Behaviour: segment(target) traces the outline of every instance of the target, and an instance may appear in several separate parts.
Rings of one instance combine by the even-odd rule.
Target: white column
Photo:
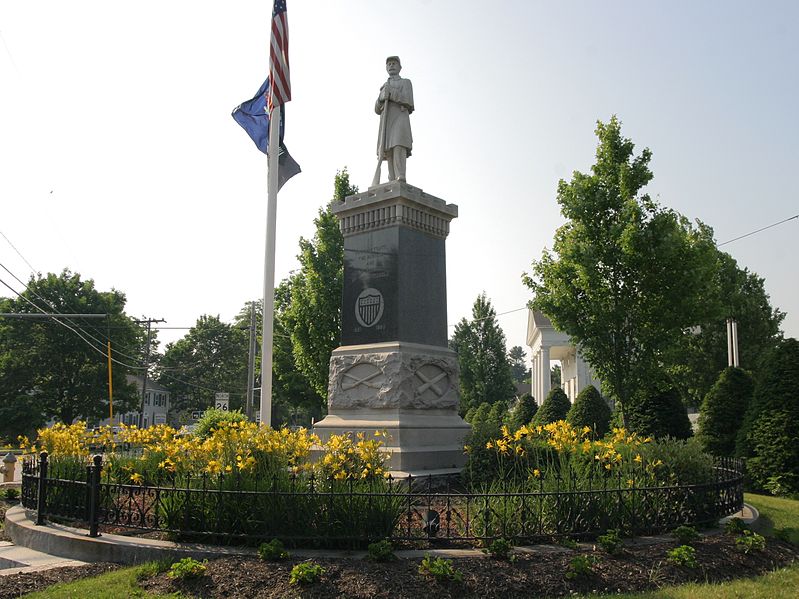
[[[732,323],[732,319],[726,319],[727,337],[728,359],[728,366],[734,366],[733,346]]]
[[[537,404],[540,405],[539,393],[538,389],[539,375],[537,367],[538,363],[537,360],[537,354],[533,354],[531,362],[531,392]]]
[[[733,344],[732,342],[733,358],[733,364],[736,368],[740,366],[739,360],[738,349],[737,324],[737,321],[733,319],[732,322],[732,336]]]
[[[546,397],[551,389],[550,366],[549,348],[542,346],[541,350],[542,366],[541,364],[542,376],[542,402]]]

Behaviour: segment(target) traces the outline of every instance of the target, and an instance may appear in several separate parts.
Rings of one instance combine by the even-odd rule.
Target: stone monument
[[[371,186],[367,192],[356,194],[333,206],[344,237],[344,271],[341,345],[331,356],[328,396],[328,416],[316,424],[313,430],[324,440],[332,434],[385,431],[389,434],[386,446],[391,455],[389,464],[395,476],[457,472],[465,463],[463,441],[470,428],[458,415],[459,389],[457,356],[447,345],[445,241],[451,220],[458,215],[457,207],[404,182],[404,158],[400,169],[390,167],[390,182]],[[385,138],[385,116],[394,96],[390,94],[377,102],[384,102],[379,140]],[[396,59],[389,56],[388,67]]]

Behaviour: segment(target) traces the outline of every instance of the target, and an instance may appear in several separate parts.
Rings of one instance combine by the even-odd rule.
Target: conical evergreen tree
[[[537,425],[542,425],[547,424],[561,420],[565,420],[571,405],[569,400],[565,393],[559,386],[551,390],[544,402],[538,409],[533,419],[533,423]]]
[[[728,367],[722,372],[714,385],[703,400],[699,418],[699,432],[697,436],[706,452],[719,456],[731,456],[735,453],[736,438],[742,422],[753,396],[754,384],[750,375],[740,368]]]
[[[524,393],[518,400],[510,414],[508,425],[511,430],[516,430],[522,426],[529,424],[533,420],[538,408],[534,398],[528,393]]]
[[[581,390],[570,409],[567,415],[567,420],[573,427],[582,428],[587,425],[599,439],[608,432],[610,426],[611,410],[607,403],[596,388],[592,385]]]

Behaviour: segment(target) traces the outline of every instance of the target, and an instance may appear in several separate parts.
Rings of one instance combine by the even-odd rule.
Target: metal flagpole
[[[261,388],[260,403],[261,423],[271,427],[272,385],[272,363],[274,300],[276,216],[278,181],[279,132],[280,128],[281,105],[274,107],[270,116],[268,166],[268,201],[267,205],[263,309],[261,367]]]

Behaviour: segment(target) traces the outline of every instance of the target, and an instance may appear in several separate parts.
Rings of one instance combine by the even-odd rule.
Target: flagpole
[[[268,177],[268,195],[266,225],[266,236],[264,270],[263,316],[262,331],[261,374],[261,391],[260,400],[261,424],[272,426],[271,412],[272,402],[272,370],[274,299],[276,228],[276,216],[278,181],[279,127],[281,116],[281,105],[274,107],[270,116],[270,123],[278,126],[270,126],[269,130]]]

